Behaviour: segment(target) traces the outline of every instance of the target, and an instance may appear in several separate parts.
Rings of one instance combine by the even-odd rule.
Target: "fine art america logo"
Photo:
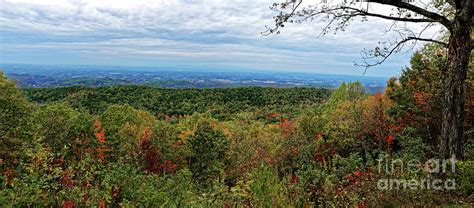
[[[407,162],[399,159],[394,160],[386,159],[378,159],[378,170],[380,174],[384,172],[388,175],[392,175],[397,172],[402,173],[414,173],[424,172],[431,173],[431,175],[443,175],[451,173],[455,173],[456,158],[454,157],[450,159],[431,159],[423,163],[418,160],[411,160]],[[452,190],[456,188],[456,184],[455,179],[449,178],[433,178],[416,178],[411,179],[393,178],[387,178],[379,179],[377,183],[377,188],[380,190],[399,190],[403,189],[416,190],[427,190],[431,189],[438,190]]]

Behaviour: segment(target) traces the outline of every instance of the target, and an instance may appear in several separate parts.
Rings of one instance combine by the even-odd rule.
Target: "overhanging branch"
[[[358,16],[367,16],[376,17],[384,19],[397,21],[408,22],[422,23],[431,22],[438,22],[434,20],[427,18],[406,18],[400,17],[388,16],[380,14],[375,13],[371,13],[363,10],[350,7],[340,7],[341,10],[351,10],[359,13],[355,13],[351,15]]]
[[[439,44],[443,46],[444,47],[448,47],[448,43],[444,42],[438,40],[430,39],[415,37],[407,37],[411,40],[414,40],[427,42],[431,42]]]
[[[408,37],[398,42],[389,50],[383,49],[387,51],[382,51],[381,52],[379,48],[375,48],[377,49],[373,54],[366,51],[362,51],[363,56],[362,58],[364,62],[364,64],[359,64],[355,63],[356,66],[360,66],[365,67],[365,70],[369,69],[368,68],[376,66],[381,64],[385,62],[389,57],[395,53],[399,52],[404,46],[404,44],[410,41],[418,41],[431,42],[439,44],[445,47],[447,47],[448,44],[444,42],[436,40],[424,38],[414,37]],[[374,62],[369,62],[369,59],[377,58],[378,57],[382,57],[382,59]]]
[[[405,9],[416,13],[440,23],[450,30],[452,29],[452,25],[450,20],[445,17],[441,15],[427,10],[422,8],[406,2],[402,0],[374,0],[370,2],[372,2],[381,4],[386,5],[388,5]]]

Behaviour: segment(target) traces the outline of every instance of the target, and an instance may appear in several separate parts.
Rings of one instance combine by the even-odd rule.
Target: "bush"
[[[467,195],[470,195],[474,193],[474,160],[469,160],[467,161],[458,161],[456,164],[456,170],[457,174],[455,175],[456,179],[456,184],[458,189]]]

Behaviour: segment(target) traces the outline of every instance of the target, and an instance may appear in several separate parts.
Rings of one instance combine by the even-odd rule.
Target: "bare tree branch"
[[[300,1],[295,5],[293,7],[290,13],[289,14],[285,14],[282,12],[280,12],[280,14],[274,18],[276,22],[276,26],[275,28],[271,28],[267,27],[267,30],[261,33],[261,34],[266,36],[271,34],[277,31],[277,33],[279,33],[278,29],[281,27],[284,27],[284,23],[288,22],[289,20],[295,13],[303,1],[302,0],[298,0]],[[285,5],[288,5],[288,3],[285,3]],[[274,8],[276,5],[277,4],[274,4]]]
[[[371,13],[363,10],[350,7],[340,7],[336,9],[339,10],[351,10],[358,13],[346,14],[348,16],[367,16],[376,17],[384,19],[397,21],[408,22],[420,23],[433,22],[438,22],[434,20],[427,18],[406,18],[390,16],[383,15],[375,13]]]
[[[452,24],[450,20],[445,17],[441,15],[424,9],[414,5],[406,2],[402,0],[373,0],[371,2],[398,7],[401,8],[411,11],[431,19],[440,23],[450,30],[452,29]]]
[[[432,39],[422,38],[410,36],[400,41],[398,41],[390,47],[381,49],[378,47],[374,50],[366,51],[368,50],[363,50],[361,53],[364,64],[359,64],[355,63],[355,66],[360,66],[365,67],[364,75],[367,70],[367,69],[375,66],[380,65],[386,61],[391,55],[400,51],[407,42],[412,41],[418,41],[431,42],[439,44],[445,47],[447,47],[448,44],[444,42]],[[376,60],[375,62],[371,62],[372,58],[373,59],[378,57],[382,57],[382,59],[380,60]]]
[[[372,17],[390,20],[394,20],[394,25],[392,25],[390,30],[397,32],[402,41],[396,41],[388,47],[379,48],[369,51],[365,50],[361,52],[364,65],[355,64],[358,66],[363,66],[367,68],[381,64],[390,56],[394,53],[400,52],[404,45],[409,42],[414,41],[411,47],[415,47],[417,41],[432,42],[447,48],[448,44],[443,41],[422,37],[423,32],[429,27],[435,23],[439,23],[450,29],[451,23],[448,18],[414,5],[407,3],[402,0],[395,0],[391,1],[385,0],[376,0],[371,2],[383,5],[387,5],[395,7],[399,9],[397,14],[393,13],[385,14],[369,12],[369,7],[365,8],[357,8],[355,1],[348,1],[335,5],[320,5],[310,6],[299,9],[303,0],[288,0],[286,3],[274,4],[273,9],[281,13],[274,18],[276,23],[274,28],[267,28],[266,35],[276,32],[288,22],[291,23],[295,22],[299,23],[319,18],[321,22],[326,22],[325,26],[322,30],[320,35],[327,34],[329,30],[340,30],[344,31],[351,21],[357,17],[361,17],[363,21],[367,21],[366,17]],[[429,23],[420,31],[416,33],[406,27],[399,29],[393,29],[396,22]],[[381,59],[374,62],[374,59]],[[418,14],[422,17],[417,18]],[[417,15],[410,15],[414,13]],[[430,5],[424,5],[427,7]],[[287,12],[283,11],[290,10]]]
[[[414,37],[408,37],[412,40],[422,41],[427,42],[431,42],[436,43],[443,46],[444,47],[448,47],[448,43],[442,41],[431,39],[424,38]]]

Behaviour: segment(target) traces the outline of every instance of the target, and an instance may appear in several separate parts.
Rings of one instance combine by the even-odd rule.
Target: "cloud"
[[[103,62],[119,65],[126,63],[145,64],[159,65],[165,60],[168,65],[175,63],[204,64],[211,66],[215,63],[216,67],[236,66],[240,63],[243,68],[272,68],[321,72],[360,73],[353,70],[353,61],[358,60],[360,49],[376,46],[377,42],[386,40],[390,35],[383,36],[391,21],[373,20],[362,24],[355,22],[347,32],[317,37],[324,24],[316,22],[288,25],[280,35],[262,36],[261,32],[265,30],[265,25],[272,25],[274,13],[268,7],[274,2],[270,0],[249,1],[245,0],[226,1],[222,0],[96,0],[52,0],[46,1],[24,0],[0,0],[1,11],[0,20],[1,50],[3,54],[0,63],[22,62],[35,62],[35,57],[30,54],[42,53],[40,63],[55,63],[58,54],[73,56],[65,59],[72,60],[71,64],[84,63],[92,56],[95,61],[90,64],[101,64],[100,57],[106,57]],[[384,65],[383,74],[397,74],[400,68],[407,64],[407,55],[394,56],[391,62]],[[436,28],[426,33],[435,34]]]

